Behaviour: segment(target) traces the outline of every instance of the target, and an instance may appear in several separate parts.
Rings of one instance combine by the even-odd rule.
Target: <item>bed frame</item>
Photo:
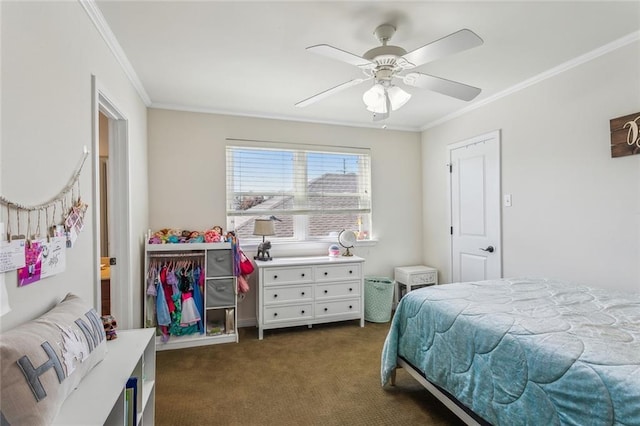
[[[452,412],[460,418],[466,425],[473,426],[482,426],[488,424],[487,422],[480,423],[465,410],[459,404],[452,396],[443,392],[436,386],[427,380],[420,371],[416,369],[402,358],[398,356],[396,370],[394,370],[391,376],[390,385],[395,386],[397,368],[404,368],[412,377],[441,402]]]

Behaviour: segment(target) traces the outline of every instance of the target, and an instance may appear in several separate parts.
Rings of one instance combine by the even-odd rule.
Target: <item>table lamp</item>
[[[272,219],[255,219],[253,235],[257,235],[262,236],[262,243],[259,244],[257,254],[254,259],[263,261],[272,260],[269,254],[269,251],[271,247],[270,241],[265,241],[265,236],[275,235],[275,230],[274,223]]]

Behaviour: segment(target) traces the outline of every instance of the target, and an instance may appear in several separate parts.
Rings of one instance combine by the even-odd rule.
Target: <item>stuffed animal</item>
[[[113,340],[117,338],[117,323],[114,317],[110,315],[101,316],[107,340]]]

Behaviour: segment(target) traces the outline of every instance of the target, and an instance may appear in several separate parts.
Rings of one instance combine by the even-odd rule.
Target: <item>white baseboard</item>
[[[238,321],[238,325],[237,323],[238,328],[249,327],[253,327],[257,326],[257,322],[256,318],[244,318],[240,319],[239,317]]]

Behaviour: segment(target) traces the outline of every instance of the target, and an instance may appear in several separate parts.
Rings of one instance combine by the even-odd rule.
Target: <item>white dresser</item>
[[[360,319],[360,326],[364,328],[364,292],[363,267],[364,259],[356,256],[344,257],[318,256],[320,257],[299,257],[277,258],[270,261],[256,261],[259,274],[259,288],[256,308],[259,332],[259,340],[263,339],[264,330],[285,327],[305,325],[310,327],[314,324],[347,320]]]

